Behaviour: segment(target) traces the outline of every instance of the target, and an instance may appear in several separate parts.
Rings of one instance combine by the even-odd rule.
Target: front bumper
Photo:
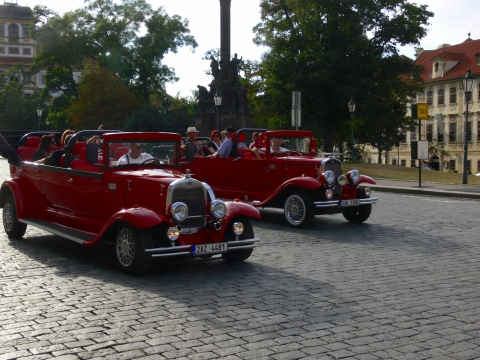
[[[314,202],[314,204],[317,209],[334,208],[340,208],[340,201],[342,200],[331,200],[329,201],[318,201]],[[363,205],[374,204],[378,202],[378,197],[374,197],[370,198],[360,199],[360,206]]]
[[[196,245],[184,245],[182,246],[167,247],[147,249],[146,248],[145,252],[150,253],[152,257],[166,257],[189,256],[197,256],[192,253],[192,246]],[[247,239],[235,241],[231,241],[227,242],[228,246],[227,252],[244,249],[251,249],[255,247],[256,242],[261,241],[257,237],[252,239]]]

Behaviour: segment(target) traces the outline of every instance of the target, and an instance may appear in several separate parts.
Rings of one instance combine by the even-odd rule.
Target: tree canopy
[[[331,151],[334,145],[349,140],[348,125],[350,121],[347,104],[353,96],[356,103],[355,119],[356,139],[383,147],[399,138],[400,129],[411,126],[409,120],[405,115],[408,97],[415,93],[421,80],[418,69],[414,66],[413,61],[398,54],[397,45],[418,44],[420,39],[426,35],[425,27],[433,13],[427,11],[427,6],[410,3],[404,0],[383,1],[373,0],[261,0],[261,22],[254,29],[256,35],[254,40],[257,44],[266,46],[270,49],[265,53],[252,81],[251,91],[255,92],[255,96],[250,95],[253,110],[259,121],[274,128],[290,126],[291,91],[302,91],[302,128],[311,130],[323,136],[325,151]],[[388,128],[389,132],[381,131],[382,136],[377,135],[378,126]]]

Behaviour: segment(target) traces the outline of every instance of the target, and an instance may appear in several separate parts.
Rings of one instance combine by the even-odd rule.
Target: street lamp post
[[[466,76],[462,77],[463,85],[463,90],[465,95],[466,107],[466,111],[464,131],[464,158],[463,165],[462,184],[468,184],[467,175],[467,166],[468,160],[467,162],[468,148],[468,105],[472,93],[473,85],[475,81],[475,77],[471,74],[471,70],[472,69],[468,68]]]
[[[348,104],[349,111],[351,115],[351,147],[352,161],[353,163],[356,159],[355,153],[354,136],[354,125],[353,120],[355,108],[355,103],[353,100],[353,98],[352,97],[350,101]]]
[[[49,126],[50,122],[47,120],[46,119],[45,123],[47,127],[47,130],[49,130]]]
[[[222,97],[221,93],[217,90],[214,96],[214,100],[217,113],[217,120],[216,129],[219,130],[220,130],[219,120],[220,114],[220,109],[222,101]]]
[[[164,113],[166,114],[171,105],[171,103],[172,102],[168,101],[168,97],[166,96],[164,96],[162,104],[162,106],[164,109]]]
[[[43,109],[40,105],[39,107],[37,107],[38,123],[38,130],[40,130],[41,119],[42,111],[43,113]]]

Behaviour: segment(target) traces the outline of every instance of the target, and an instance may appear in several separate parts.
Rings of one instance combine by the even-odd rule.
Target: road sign
[[[415,104],[411,104],[411,113],[412,119],[428,119],[428,104],[426,103],[419,103]]]

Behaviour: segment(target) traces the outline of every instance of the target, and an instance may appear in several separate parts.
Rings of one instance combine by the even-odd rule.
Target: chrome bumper
[[[340,208],[339,204],[341,200],[331,200],[329,201],[320,201],[314,202],[314,204],[317,209],[328,208]],[[360,205],[374,204],[378,202],[378,197],[374,197],[370,198],[360,199]]]
[[[196,256],[192,252],[192,245],[182,245],[184,246],[167,247],[147,249],[146,248],[145,252],[152,253],[152,257],[165,257],[188,256]],[[227,252],[236,250],[245,249],[251,249],[255,247],[256,242],[261,240],[257,238],[252,238],[254,239],[249,239],[234,241],[227,242],[228,246]]]

